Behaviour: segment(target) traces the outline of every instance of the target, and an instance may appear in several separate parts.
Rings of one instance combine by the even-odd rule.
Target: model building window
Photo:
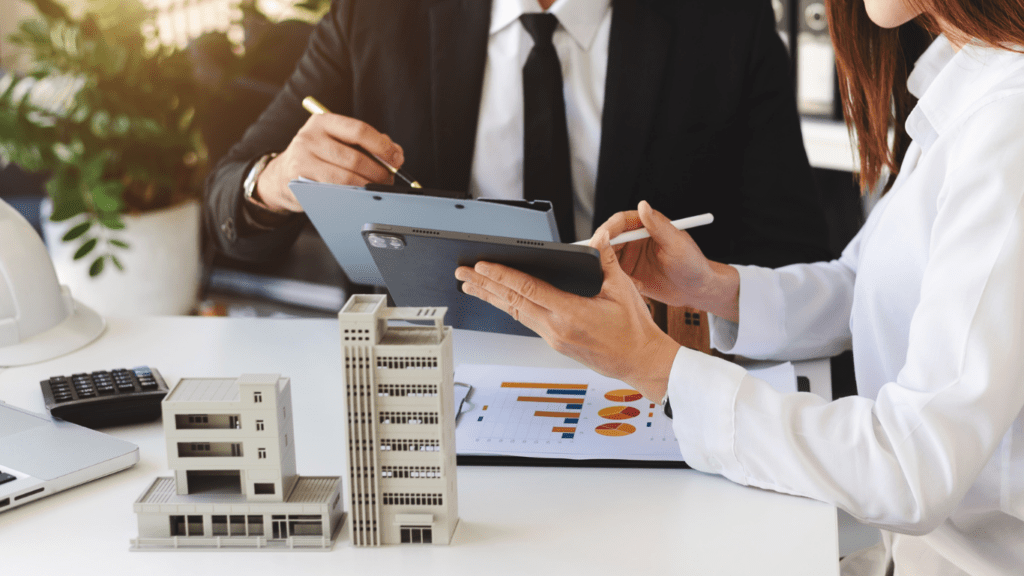
[[[229,536],[227,516],[225,515],[214,515],[212,518],[212,536]]]
[[[204,535],[203,524],[203,517],[200,515],[191,515],[187,516],[188,526],[188,536],[200,536]]]
[[[242,457],[242,445],[239,443],[215,442],[211,443],[177,443],[179,457]]]
[[[323,536],[322,523],[322,518],[318,515],[289,515],[289,532],[291,536]]]
[[[254,483],[254,493],[258,495],[270,495],[275,494],[275,487],[273,483]]]
[[[414,544],[421,543],[428,544],[432,543],[432,532],[430,527],[424,526],[402,526],[400,529],[401,543],[410,543]]]
[[[262,401],[262,393],[259,391],[257,391],[253,393],[253,399],[254,403],[261,403]]]
[[[248,515],[248,536],[262,536],[264,533],[264,524],[262,515]]]
[[[175,415],[175,429],[236,429],[240,428],[239,415],[221,414],[208,415],[206,414],[179,414]]]
[[[258,458],[261,459],[266,459],[267,455],[266,450],[265,448],[258,448]]]
[[[259,431],[264,431],[265,427],[264,420],[256,420],[256,430]]]
[[[245,521],[246,517],[242,515],[232,515],[230,518],[230,531],[232,535],[238,536],[242,536],[246,535],[246,523]]]
[[[187,530],[185,520],[185,516],[181,515],[174,515],[169,517],[170,523],[170,536],[187,536]]]

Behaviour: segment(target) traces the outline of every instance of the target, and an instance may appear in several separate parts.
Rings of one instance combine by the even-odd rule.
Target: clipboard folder
[[[361,235],[362,227],[368,223],[416,227],[465,233],[510,237],[548,242],[558,241],[558,233],[551,204],[546,201],[524,201],[489,199],[470,199],[467,194],[440,190],[410,188],[375,185],[360,187],[320,183],[304,180],[293,180],[289,186],[334,257],[353,283],[383,286],[384,282]]]

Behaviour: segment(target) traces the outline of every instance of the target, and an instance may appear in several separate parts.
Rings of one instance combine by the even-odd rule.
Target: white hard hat
[[[0,367],[24,365],[51,359],[73,351],[95,340],[104,331],[105,321],[97,313],[73,299],[67,287],[59,284],[52,262],[41,238],[26,220],[6,202],[0,200]]]

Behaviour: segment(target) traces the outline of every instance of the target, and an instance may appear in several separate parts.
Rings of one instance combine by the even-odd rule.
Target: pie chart
[[[605,398],[613,402],[633,402],[639,400],[643,397],[640,393],[632,389],[620,389],[611,391],[605,394]]]
[[[639,415],[640,411],[635,408],[627,406],[613,406],[599,410],[598,415],[609,420],[623,420],[633,418]]]
[[[623,436],[631,434],[637,431],[635,427],[626,423],[609,423],[598,426],[595,430],[598,434],[606,436]]]

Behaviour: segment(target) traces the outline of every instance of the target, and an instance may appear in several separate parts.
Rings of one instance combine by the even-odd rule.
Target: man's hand
[[[258,179],[254,197],[267,208],[278,213],[301,212],[302,208],[288,187],[290,181],[301,176],[319,182],[363,186],[371,182],[391,185],[394,179],[391,173],[359,148],[376,154],[398,168],[405,162],[402,148],[388,137],[364,122],[341,115],[327,113],[312,115],[298,132],[284,152],[271,161]]]
[[[666,391],[669,374],[679,345],[656,326],[643,299],[619,265],[605,232],[593,241],[601,253],[604,281],[601,293],[592,298],[581,297],[561,291],[538,279],[502,265],[482,262],[472,268],[460,266],[454,275],[465,283],[462,290],[497,307],[536,332],[555,350],[577,360],[604,375],[624,381],[654,401],[660,401]]]

